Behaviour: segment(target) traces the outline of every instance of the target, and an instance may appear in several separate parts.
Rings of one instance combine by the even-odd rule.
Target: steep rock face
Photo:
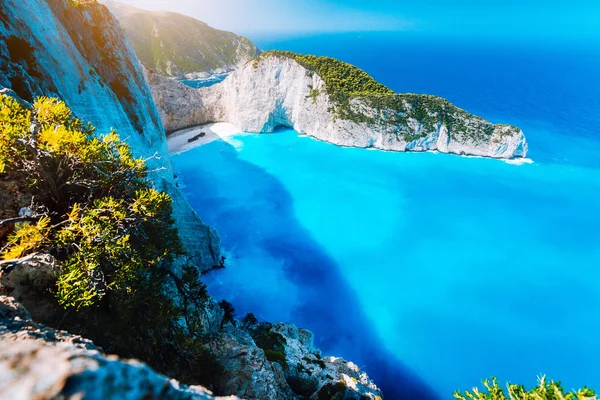
[[[11,88],[22,100],[31,101],[38,95],[55,96],[64,100],[78,117],[95,125],[99,133],[108,133],[112,127],[131,145],[136,156],[148,158],[149,167],[154,171],[151,176],[157,187],[170,193],[174,202],[174,213],[184,244],[197,264],[204,270],[221,264],[220,243],[217,233],[202,222],[191,208],[176,186],[167,150],[164,132],[141,67],[119,24],[105,6],[97,4],[73,7],[64,0],[7,0],[0,2],[0,88]]]
[[[389,89],[379,86],[390,93],[360,94],[350,96],[340,95],[341,91],[353,88],[335,88],[327,84],[314,68],[301,65],[301,56],[275,53],[265,53],[233,73],[222,83],[203,89],[189,89],[175,82],[157,78],[150,80],[151,88],[166,130],[170,132],[180,126],[220,121],[230,122],[248,132],[271,132],[278,126],[291,127],[299,132],[337,145],[398,151],[439,151],[445,153],[501,158],[526,157],[528,147],[524,134],[520,129],[507,125],[495,125],[454,106],[443,99],[430,96],[393,94]],[[339,65],[344,72],[359,75],[371,85],[379,85],[360,70],[336,60],[326,59],[334,68]],[[323,61],[314,57],[315,65]]]
[[[257,47],[248,39],[230,32],[214,29],[205,23],[190,17],[171,12],[155,12],[142,10],[111,1],[103,2],[117,17],[133,46],[140,60],[146,68],[153,70],[160,74],[181,79],[189,78],[208,73],[220,73],[232,71],[245,63],[259,53]]]
[[[114,356],[107,356],[90,341],[63,331],[51,329],[32,321],[27,310],[10,298],[0,295],[0,382],[0,399],[145,399],[154,398],[192,400],[214,399],[209,391],[199,386],[186,386],[157,373],[147,366],[137,361],[120,359]],[[227,399],[236,400],[235,396]]]
[[[205,102],[201,91],[192,88],[169,78],[147,71],[147,77],[154,100],[167,135],[176,131],[208,122],[216,122],[209,118],[213,113],[206,109],[212,105]]]

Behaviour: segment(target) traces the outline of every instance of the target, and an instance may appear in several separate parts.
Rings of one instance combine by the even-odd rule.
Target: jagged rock
[[[11,296],[24,305],[27,309],[32,310],[33,318],[37,321],[44,322],[48,322],[64,312],[58,305],[54,298],[48,291],[54,288],[56,280],[55,270],[57,266],[52,256],[45,254],[38,254],[26,258],[9,266],[9,268],[0,268],[0,294]]]
[[[293,393],[294,398],[305,398],[326,399],[330,398],[375,400],[383,398],[381,392],[365,373],[359,370],[357,366],[340,358],[330,357],[323,358],[319,350],[314,347],[314,336],[312,332],[298,327],[292,324],[278,323],[274,324],[264,323],[259,323],[245,319],[241,325],[249,332],[257,346],[263,350],[266,358],[270,360],[273,365],[281,368],[288,386]],[[318,397],[333,391],[335,397]]]
[[[325,81],[313,70],[307,69],[291,56],[266,53],[235,71],[221,83],[206,88],[192,89],[173,80],[157,77],[148,79],[165,128],[168,133],[181,128],[212,122],[229,122],[248,132],[271,132],[279,126],[292,128],[299,132],[337,145],[398,151],[437,151],[445,153],[501,158],[525,157],[528,149],[525,137],[520,129],[506,125],[495,125],[455,107],[441,99],[430,97],[426,101],[440,105],[440,110],[425,107],[415,95],[391,95],[395,109],[379,104],[380,97],[356,97],[349,100],[349,109],[357,118],[348,118],[338,113],[340,106],[330,95]],[[421,120],[408,116],[410,110],[420,109]],[[423,118],[436,121],[425,124]],[[446,121],[446,111],[452,123]]]
[[[203,98],[200,91],[194,89],[174,80],[152,72],[146,71],[148,81],[164,128],[167,134],[189,127],[205,123],[210,121],[206,108],[209,106],[203,102]]]
[[[248,333],[243,330],[231,326],[211,343],[211,347],[217,358],[224,367],[225,373],[220,379],[218,391],[224,393],[231,393],[249,399],[279,399],[283,400],[295,398],[292,392],[287,385],[280,366],[269,362],[266,358],[262,349],[258,348]]]
[[[39,325],[30,320],[27,311],[12,299],[0,295],[0,383],[0,399],[14,400],[43,399],[171,399],[194,400],[213,399],[211,392],[199,386],[186,386],[157,373],[142,363],[132,360],[122,360],[115,356],[107,356],[91,342],[76,336]],[[235,400],[235,396],[226,399]]]
[[[77,335],[72,335],[67,332],[49,328],[33,321],[27,309],[13,298],[8,296],[0,296],[0,342],[9,342],[36,341],[45,343],[68,349],[73,349],[100,352],[99,348],[95,346],[92,342]]]
[[[10,94],[28,102],[41,95],[58,97],[66,102],[76,116],[93,124],[99,133],[107,133],[113,128],[130,144],[135,156],[148,158],[150,177],[159,189],[167,191],[173,198],[174,216],[184,244],[194,262],[203,272],[221,264],[220,240],[216,231],[203,223],[176,186],[166,144],[165,135],[143,72],[142,67],[118,22],[105,6],[93,2],[75,7],[64,0],[5,0],[0,3],[0,90],[7,88]]]
[[[26,308],[15,300],[14,298],[6,296],[0,296],[0,318],[3,319],[13,320],[13,319],[26,321],[31,319],[30,315]]]

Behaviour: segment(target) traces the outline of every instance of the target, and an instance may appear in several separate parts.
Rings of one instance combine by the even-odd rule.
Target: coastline
[[[243,133],[241,129],[232,124],[223,122],[211,123],[188,128],[175,132],[167,137],[168,152],[172,155],[179,154],[190,150],[196,147],[204,145],[220,139],[225,139],[234,135]],[[203,131],[205,135],[192,142],[188,142],[188,140],[202,133]]]
[[[233,124],[225,122],[220,122],[216,123],[211,123],[183,129],[175,132],[167,137],[168,150],[170,155],[176,155],[217,140],[224,140],[235,135],[247,133]],[[400,151],[377,148],[364,148],[364,150],[371,151],[380,151],[398,153],[420,153],[447,154],[465,158],[486,159],[498,160],[510,165],[520,166],[534,164],[533,160],[529,158],[520,158],[502,159],[490,157],[471,155],[463,155],[433,151]],[[303,137],[327,143],[343,148],[358,148],[353,146],[346,146],[337,144],[309,135],[298,133],[298,137]],[[206,135],[192,142],[188,142],[188,139],[200,134],[203,131]]]

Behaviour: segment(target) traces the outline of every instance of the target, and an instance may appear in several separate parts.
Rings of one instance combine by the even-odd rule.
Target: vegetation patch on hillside
[[[214,29],[205,23],[184,15],[170,12],[154,12],[131,8],[130,12],[121,14],[117,13],[119,21],[126,33],[139,59],[146,68],[161,75],[180,77],[184,74],[214,71],[223,68],[228,70],[253,57],[259,52],[256,46],[248,39],[230,32]]]
[[[289,367],[286,360],[285,351],[285,346],[287,342],[286,338],[279,333],[272,330],[272,325],[268,323],[263,323],[255,326],[251,332],[251,334],[257,346],[262,349],[265,353],[267,360],[279,363],[286,371]]]
[[[348,102],[351,99],[359,96],[382,95],[394,95],[393,91],[378,82],[365,72],[359,68],[331,57],[320,57],[312,55],[303,55],[287,51],[268,51],[261,54],[251,62],[257,67],[261,60],[271,57],[289,58],[294,60],[305,68],[310,72],[318,75],[325,81],[327,92],[332,99],[341,104]]]
[[[489,138],[494,133],[494,124],[472,115],[450,103],[445,99],[436,96],[416,94],[398,94],[377,81],[364,71],[357,67],[331,57],[320,57],[312,55],[303,55],[287,51],[267,51],[251,61],[256,68],[260,62],[270,57],[287,58],[295,61],[306,69],[309,74],[316,74],[324,81],[327,94],[334,104],[334,118],[348,120],[386,130],[393,130],[400,137],[407,141],[415,140],[434,132],[442,125],[446,126],[451,137],[464,136],[477,140]],[[410,119],[420,124],[416,135],[407,129]],[[311,85],[310,96],[314,103],[319,94]]]

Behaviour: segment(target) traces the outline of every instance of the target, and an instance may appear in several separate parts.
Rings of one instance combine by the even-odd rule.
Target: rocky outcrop
[[[353,363],[334,357],[322,357],[320,351],[314,347],[314,336],[312,332],[299,328],[292,324],[281,323],[273,324],[258,321],[250,314],[241,321],[224,320],[218,335],[214,336],[210,345],[218,359],[224,367],[224,373],[217,388],[219,392],[232,394],[249,399],[260,399],[297,400],[304,399],[319,400],[323,399],[374,400],[383,399],[382,394],[372,380]]]
[[[356,68],[332,59],[310,58],[312,65],[302,62],[303,57],[289,53],[275,53],[267,52],[233,73],[221,83],[203,89],[190,89],[176,82],[155,77],[150,79],[151,89],[165,128],[168,133],[185,126],[219,121],[230,122],[248,132],[271,132],[279,126],[292,128],[299,132],[337,145],[398,151],[428,151],[499,158],[526,157],[528,147],[524,134],[520,129],[507,125],[495,125],[455,107],[443,99],[432,96],[394,94]],[[336,76],[329,84],[318,72],[319,63],[328,63],[330,68],[341,68],[340,78],[347,74],[355,74],[372,86],[383,88],[382,93],[362,93],[347,95],[354,89],[350,87],[334,87]]]
[[[321,353],[314,345],[314,334],[307,330],[299,328],[292,324],[279,323],[275,324],[253,322],[250,315],[244,321],[246,330],[250,332],[257,345],[263,349],[268,359],[273,361],[280,366],[287,383],[296,396],[317,400],[325,398],[367,400],[382,399],[382,394],[375,384],[370,380],[366,373],[361,371],[356,365],[343,359],[334,357],[322,357]]]
[[[274,399],[282,400],[319,399],[345,399],[376,400],[382,397],[380,390],[357,366],[340,358],[322,357],[320,351],[314,347],[314,337],[311,332],[289,324],[280,323],[274,324],[260,323],[251,314],[241,321],[233,319],[215,300],[208,299],[201,309],[193,311],[201,320],[204,334],[196,339],[205,343],[222,369],[214,384],[216,393],[232,395],[251,400]],[[9,264],[0,263],[0,342],[9,341],[21,342],[34,340],[43,343],[36,351],[61,360],[74,356],[72,350],[97,351],[90,363],[86,361],[81,368],[74,370],[68,364],[63,367],[69,374],[90,376],[90,381],[96,380],[95,371],[104,367],[135,376],[139,374],[151,374],[148,367],[129,371],[129,366],[114,363],[115,359],[108,360],[92,342],[81,337],[43,326],[39,322],[54,326],[58,323],[73,326],[50,292],[55,287],[56,269],[60,267],[50,255],[37,254]],[[13,354],[0,345],[0,367],[3,357],[23,357],[28,360],[27,368],[36,371],[48,371],[52,359],[31,357],[27,354]],[[47,345],[67,347],[67,352],[46,352]],[[94,389],[94,393],[112,388],[119,393],[126,393],[123,388],[109,386],[104,389]],[[153,379],[157,386],[164,377]],[[140,383],[146,391],[148,382]],[[173,343],[173,351],[177,351],[177,344]],[[53,398],[44,394],[38,398]],[[87,353],[81,356],[87,360]],[[72,375],[65,375],[63,381]],[[21,398],[34,398],[28,395]]]
[[[0,295],[7,295],[14,298],[21,304],[29,310],[31,310],[32,317],[35,321],[45,323],[49,322],[53,319],[59,318],[65,312],[57,303],[54,297],[48,294],[55,287],[56,279],[56,274],[58,266],[53,257],[47,254],[35,254],[24,258],[19,261],[12,264],[0,264]]]
[[[0,296],[0,383],[0,398],[5,399],[169,399],[196,400],[213,399],[211,392],[199,386],[186,386],[157,373],[142,363],[132,360],[122,360],[115,356],[108,356],[90,341],[63,331],[54,330],[32,321],[26,309],[9,297]],[[235,396],[227,398],[235,400]]]
[[[282,400],[319,399],[377,400],[382,398],[382,394],[373,382],[352,363],[336,357],[322,357],[320,351],[314,347],[313,333],[290,324],[279,324],[260,323],[250,316],[241,321],[226,319],[223,310],[212,300],[203,313],[206,335],[205,340],[223,369],[215,388],[220,393],[231,394],[251,400],[274,399]],[[17,360],[22,373],[16,375],[13,368],[0,368],[0,380],[10,383],[0,389],[0,398],[53,398],[59,394],[68,397],[81,392],[88,393],[89,398],[102,398],[109,393],[116,398],[142,398],[146,395],[160,393],[157,398],[207,399],[209,392],[199,387],[185,387],[158,374],[139,362],[125,361],[106,356],[94,343],[79,336],[50,328],[35,322],[27,309],[11,297],[0,295],[0,366],[15,365]],[[37,289],[48,286],[48,269],[52,268],[51,260],[34,258],[18,265],[11,271],[0,275],[0,293],[16,294],[42,319],[54,319],[63,312],[46,308],[52,301],[41,300],[43,294],[35,295]],[[59,371],[52,375],[51,385],[45,377],[51,371]],[[48,386],[49,390],[37,391],[40,386]],[[18,397],[2,397],[15,394],[19,393]],[[39,272],[33,268],[43,266]]]
[[[218,236],[197,217],[177,187],[166,149],[165,136],[142,69],[117,22],[105,7],[94,2],[72,2],[65,0],[5,0],[0,3],[0,90],[29,103],[38,95],[55,96],[63,99],[78,117],[95,125],[100,134],[115,128],[129,143],[137,156],[147,157],[154,185],[171,193],[181,238],[201,270],[221,263]],[[143,364],[106,355],[89,340],[40,325],[40,320],[57,327],[69,326],[72,332],[92,332],[87,325],[106,327],[119,326],[113,318],[117,312],[104,303],[94,311],[67,314],[57,303],[50,291],[56,287],[56,269],[61,267],[48,255],[36,254],[8,263],[0,262],[0,294],[11,294],[28,307],[30,313],[14,301],[2,297],[0,311],[0,398],[133,398],[151,398],[196,399],[211,398],[209,393],[199,387],[181,385],[157,373]],[[236,322],[212,299],[206,297],[206,302],[186,309],[185,321],[173,321],[188,337],[170,340],[166,343],[175,355],[184,347],[180,342],[191,341],[210,349],[225,370],[215,384],[220,392],[250,399],[297,399],[304,398],[375,399],[380,395],[375,385],[350,363],[339,359],[317,361],[317,352],[309,341],[299,338],[311,335],[290,325],[280,325],[285,346],[272,346],[263,336],[264,329],[256,322]],[[30,198],[18,182],[2,181],[0,203],[6,217],[17,215]],[[176,284],[164,290],[173,294],[174,302],[185,301]],[[191,333],[187,319],[201,320],[202,332]],[[319,367],[301,366],[304,355]],[[135,343],[140,346],[155,347],[157,343]],[[110,338],[102,343],[117,344],[117,339]],[[123,340],[132,339],[123,331]]]
[[[99,133],[108,133],[112,127],[131,145],[136,156],[147,158],[150,169],[154,171],[151,177],[157,187],[170,193],[174,202],[174,214],[185,246],[193,260],[203,271],[221,264],[220,243],[217,233],[201,221],[177,188],[168,154],[164,132],[140,64],[117,21],[105,6],[92,2],[86,5],[72,6],[65,0],[5,0],[0,3],[0,89],[10,88],[22,99],[30,102],[38,95],[54,96],[64,100],[78,117],[93,124]]]
[[[172,12],[157,11],[148,11],[110,1],[103,1],[115,15],[124,29],[140,60],[145,67],[165,76],[175,77],[179,79],[205,77],[209,74],[229,72],[241,66],[260,52],[257,48],[249,39],[230,32],[215,29],[204,23],[193,18]]]

